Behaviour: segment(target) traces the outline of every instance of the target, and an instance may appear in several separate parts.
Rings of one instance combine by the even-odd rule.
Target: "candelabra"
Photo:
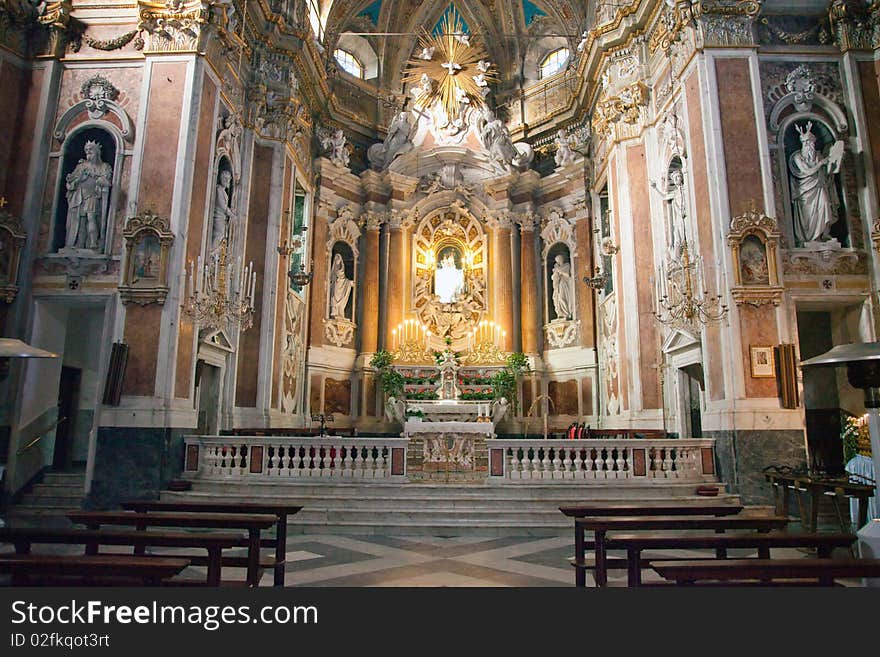
[[[205,261],[200,255],[195,266],[191,260],[182,313],[201,328],[218,329],[228,325],[238,326],[242,331],[251,327],[253,322],[256,275],[252,262],[242,270],[238,279],[234,278],[239,263],[229,260],[227,252],[227,240],[223,239],[214,253]]]
[[[415,319],[407,319],[392,330],[392,342],[394,359],[396,362],[413,364],[433,362],[433,354],[429,347],[431,332],[426,325]]]
[[[680,328],[692,328],[722,320],[728,312],[727,304],[723,304],[721,295],[709,296],[707,290],[701,290],[701,258],[691,258],[687,239],[681,243],[678,257],[669,259],[665,267],[661,266],[659,279],[657,285],[658,311],[653,314],[663,324]]]
[[[474,365],[503,363],[507,356],[503,349],[503,343],[506,336],[506,332],[501,325],[493,321],[483,320],[467,334],[467,350],[462,359],[463,363]]]

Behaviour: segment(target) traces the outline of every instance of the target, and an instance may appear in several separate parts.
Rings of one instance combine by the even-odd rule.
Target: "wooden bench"
[[[646,533],[616,534],[606,537],[605,546],[607,550],[620,549],[627,551],[627,558],[622,560],[607,559],[607,568],[624,567],[628,570],[628,586],[637,587],[641,585],[641,570],[658,559],[644,560],[640,554],[645,550],[694,549],[757,549],[759,558],[770,559],[770,548],[810,548],[816,550],[818,559],[830,558],[834,548],[848,548],[855,542],[856,536],[852,534],[832,534],[771,532],[771,533],[688,535],[675,536]]]
[[[805,559],[752,559],[661,561],[652,563],[653,569],[664,578],[673,581],[679,585],[687,585],[709,580],[731,584],[756,580],[765,585],[774,582],[778,585],[780,580],[811,580],[823,586],[833,586],[835,579],[843,578],[880,577],[880,560],[854,559],[841,560],[831,559]]]
[[[275,547],[274,586],[284,586],[287,528],[288,516],[297,514],[303,506],[289,504],[244,502],[244,503],[204,501],[164,501],[132,500],[121,503],[123,508],[140,513],[160,511],[171,512],[272,514],[276,516],[276,537],[261,539],[261,547]]]
[[[89,529],[98,530],[101,526],[110,525],[132,526],[143,532],[148,527],[176,527],[222,529],[242,529],[248,531],[247,546],[248,550],[247,565],[247,581],[250,586],[257,586],[260,578],[260,531],[271,528],[278,521],[274,515],[262,514],[179,513],[163,512],[138,513],[125,511],[105,511],[101,512],[73,512],[66,515],[73,523],[85,525]],[[275,568],[275,559],[265,565]]]
[[[672,516],[668,517],[650,516],[616,517],[598,517],[576,518],[575,523],[576,547],[584,544],[583,531],[592,530],[594,534],[595,571],[594,576],[598,587],[607,586],[607,549],[605,544],[607,532],[612,530],[621,531],[694,530],[710,530],[720,533],[730,530],[756,530],[762,532],[784,529],[788,522],[788,517],[770,516],[745,516],[740,515],[724,517],[694,517]],[[586,567],[585,550],[577,548],[575,554],[576,586],[585,586],[585,572]],[[576,574],[583,573],[582,577]]]
[[[857,526],[861,529],[867,522],[868,504],[874,493],[874,486],[851,482],[847,478],[835,479],[820,478],[803,475],[786,474],[774,472],[765,472],[765,478],[774,488],[775,507],[777,515],[789,515],[790,497],[789,491],[793,490],[801,496],[797,497],[802,527],[809,532],[816,532],[818,521],[819,500],[823,494],[831,497],[842,531],[848,531],[850,524],[848,508],[844,513],[840,506],[840,499],[858,498],[858,515]],[[805,497],[807,504],[802,503]]]
[[[184,556],[180,558],[189,558],[193,565],[207,565],[206,585],[217,586],[221,585],[222,549],[241,546],[247,539],[238,533],[149,531],[116,531],[67,528],[0,528],[0,543],[14,544],[17,554],[30,554],[33,544],[85,545],[85,555],[98,555],[100,546],[130,546],[138,553],[147,547],[202,548],[208,553],[206,558]]]
[[[626,503],[609,503],[596,502],[573,505],[564,505],[557,508],[568,517],[576,518],[591,517],[634,516],[726,516],[739,514],[743,508],[742,504],[704,503],[695,504],[679,502],[666,502],[650,505]],[[594,549],[594,542],[585,542],[584,533],[575,526],[575,555],[583,555],[586,549]],[[586,585],[586,569],[577,569],[576,574],[576,586],[582,587]]]
[[[157,586],[162,581],[178,574],[191,563],[188,559],[142,557],[126,555],[100,555],[96,556],[60,555],[10,554],[0,556],[0,573],[12,575],[12,586],[18,586],[33,583],[53,583],[51,578],[68,578],[81,580],[85,583],[99,583],[103,585],[112,583],[112,578],[118,578],[122,584],[130,584],[134,580],[146,585]]]

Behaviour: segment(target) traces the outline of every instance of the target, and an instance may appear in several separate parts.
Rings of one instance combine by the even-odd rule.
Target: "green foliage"
[[[522,352],[514,352],[507,357],[505,367],[497,372],[492,378],[493,395],[497,399],[506,398],[510,404],[514,415],[518,412],[518,383],[522,375],[530,371],[528,359]]]
[[[370,362],[370,366],[381,372],[389,368],[393,362],[394,356],[389,352],[381,349],[374,354]]]
[[[859,434],[857,422],[857,416],[841,415],[841,438],[843,443],[844,463],[848,463],[853,458],[857,455],[857,445]]]
[[[383,391],[387,397],[394,397],[400,400],[405,398],[405,377],[400,373],[390,368],[380,371],[380,379]]]

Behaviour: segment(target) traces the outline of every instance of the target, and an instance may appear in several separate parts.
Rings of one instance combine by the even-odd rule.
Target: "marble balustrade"
[[[347,438],[335,436],[290,437],[286,436],[189,436],[184,439],[186,447],[184,472],[188,477],[209,480],[264,478],[297,479],[306,478],[363,479],[389,479],[405,476],[405,450],[408,440],[401,438]]]
[[[487,440],[490,457],[490,479],[502,482],[531,480],[574,482],[578,481],[655,479],[695,481],[715,481],[714,439],[599,439],[577,440]]]

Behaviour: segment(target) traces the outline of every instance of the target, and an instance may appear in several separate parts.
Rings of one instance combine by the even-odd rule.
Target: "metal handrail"
[[[62,417],[49,427],[40,431],[28,444],[16,451],[16,456],[19,456],[27,451],[37,444],[44,436],[48,432],[54,429],[69,418]]]

